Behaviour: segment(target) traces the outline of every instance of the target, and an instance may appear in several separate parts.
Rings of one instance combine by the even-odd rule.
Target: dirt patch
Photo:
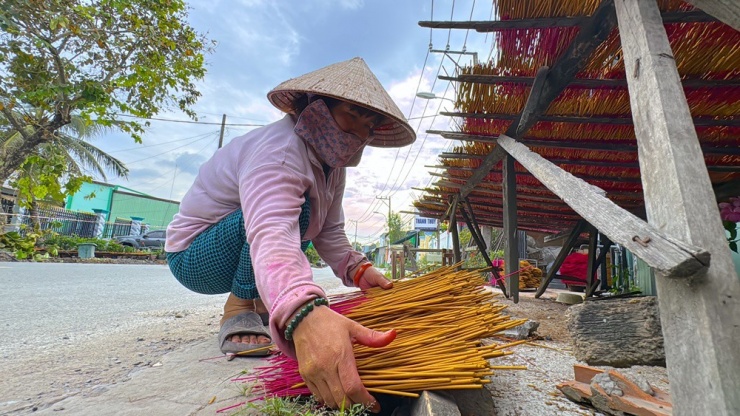
[[[538,336],[546,340],[550,340],[567,344],[571,343],[571,338],[567,328],[565,313],[570,306],[556,302],[550,298],[538,299],[528,296],[522,296],[517,304],[507,300],[500,301],[508,307],[505,311],[515,318],[524,318],[536,321],[540,324],[536,332]]]

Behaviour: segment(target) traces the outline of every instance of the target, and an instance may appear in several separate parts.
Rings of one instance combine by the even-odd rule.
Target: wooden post
[[[611,242],[607,236],[600,232],[600,240],[602,247],[599,257],[600,260],[597,260],[597,262],[600,266],[601,279],[600,290],[607,290],[609,286],[607,268],[607,264],[606,257],[610,250]]]
[[[509,276],[508,280],[509,294],[514,303],[518,303],[519,297],[519,276],[516,272],[519,268],[519,256],[517,232],[516,180],[515,165],[515,160],[511,155],[507,155],[503,162],[503,179],[502,177],[503,188],[502,192],[503,196],[503,231],[506,236],[507,246],[504,256],[505,260],[505,269],[504,274]]]
[[[397,257],[395,251],[390,249],[390,246],[389,246],[391,262],[391,268],[392,266],[391,275],[391,279],[396,281],[397,277]]]
[[[593,225],[589,225],[589,237],[588,252],[587,281],[585,291],[585,297],[591,297],[595,289],[594,278],[597,265],[597,253],[596,255],[598,231]]]
[[[454,263],[460,262],[461,258],[458,229],[457,228],[457,218],[456,214],[457,210],[458,198],[454,198],[451,209],[450,214],[450,220],[449,231],[451,232],[452,238],[453,247]]]
[[[701,247],[711,253],[711,266],[686,278],[677,278],[656,269],[656,281],[667,362],[675,415],[700,415],[727,416],[740,414],[740,282],[736,274],[709,177],[673,56],[656,2],[640,0],[615,0],[636,139],[648,221],[668,237]]]

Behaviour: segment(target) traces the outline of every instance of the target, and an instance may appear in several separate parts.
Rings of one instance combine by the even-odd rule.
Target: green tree
[[[406,235],[406,232],[402,230],[402,221],[400,215],[395,213],[391,213],[388,219],[389,238],[390,244],[401,239]]]
[[[83,182],[93,180],[84,171],[92,171],[105,179],[108,171],[119,177],[128,175],[128,170],[122,162],[86,141],[102,134],[107,128],[86,121],[77,116],[72,116],[72,122],[55,133],[55,140],[40,144],[12,175],[10,183],[18,190],[17,202],[22,206],[30,208],[32,221],[38,226],[37,217],[38,201],[45,200],[62,203],[67,195],[78,191]],[[0,146],[7,146],[22,138],[18,132],[12,132],[4,139],[0,139]]]
[[[58,141],[64,136],[56,133],[72,121],[74,114],[87,123],[92,122],[127,133],[137,142],[141,142],[141,135],[148,123],[133,119],[119,120],[122,113],[138,118],[150,118],[164,109],[176,107],[195,119],[192,106],[200,95],[194,83],[205,75],[204,55],[212,50],[212,43],[188,25],[186,4],[181,0],[6,0],[0,11],[0,138],[19,133],[21,139],[8,142],[0,150],[0,183],[4,183],[41,145]]]
[[[321,259],[317,252],[313,246],[314,245],[309,245],[308,249],[304,252],[308,260],[311,265],[315,265]]]
[[[107,180],[106,172],[110,172],[119,177],[126,177],[129,171],[121,161],[88,142],[90,140],[100,135],[106,130],[103,126],[89,122],[77,116],[73,115],[70,123],[54,133],[54,140],[40,144],[24,161],[11,177],[11,183],[19,192],[18,202],[21,206],[32,207],[37,200],[50,199],[57,202],[63,202],[65,195],[78,191],[83,181],[92,180],[85,172],[89,170]],[[0,147],[12,146],[15,142],[24,140],[18,131],[11,131],[4,138],[0,137]]]

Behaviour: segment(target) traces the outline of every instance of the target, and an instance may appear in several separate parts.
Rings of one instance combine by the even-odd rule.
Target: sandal
[[[221,351],[225,354],[230,355],[238,354],[239,356],[262,357],[269,355],[271,352],[268,347],[273,346],[275,343],[263,344],[248,344],[229,341],[230,337],[237,335],[261,335],[271,339],[271,336],[267,328],[263,325],[263,321],[259,314],[250,311],[233,316],[226,320],[219,331],[219,343]],[[248,353],[252,350],[257,350],[253,353]]]

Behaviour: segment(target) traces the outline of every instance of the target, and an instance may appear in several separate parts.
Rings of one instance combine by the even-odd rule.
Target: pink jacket
[[[257,287],[262,299],[270,311],[270,328],[275,342],[284,353],[296,357],[293,345],[285,340],[283,333],[295,310],[316,296],[325,296],[324,290],[313,282],[310,265],[300,249],[301,237],[297,220],[304,200],[304,194],[308,193],[311,205],[310,225],[302,240],[311,240],[320,256],[342,280],[346,286],[354,286],[348,272],[366,259],[362,254],[353,250],[344,231],[344,218],[342,204],[346,173],[344,168],[335,169],[325,178],[320,162],[311,149],[293,130],[294,123],[289,115],[281,120],[237,138],[216,152],[212,158],[202,165],[193,185],[181,201],[180,209],[167,229],[166,252],[184,251],[197,235],[238,208],[243,210],[247,240],[249,244]]]

